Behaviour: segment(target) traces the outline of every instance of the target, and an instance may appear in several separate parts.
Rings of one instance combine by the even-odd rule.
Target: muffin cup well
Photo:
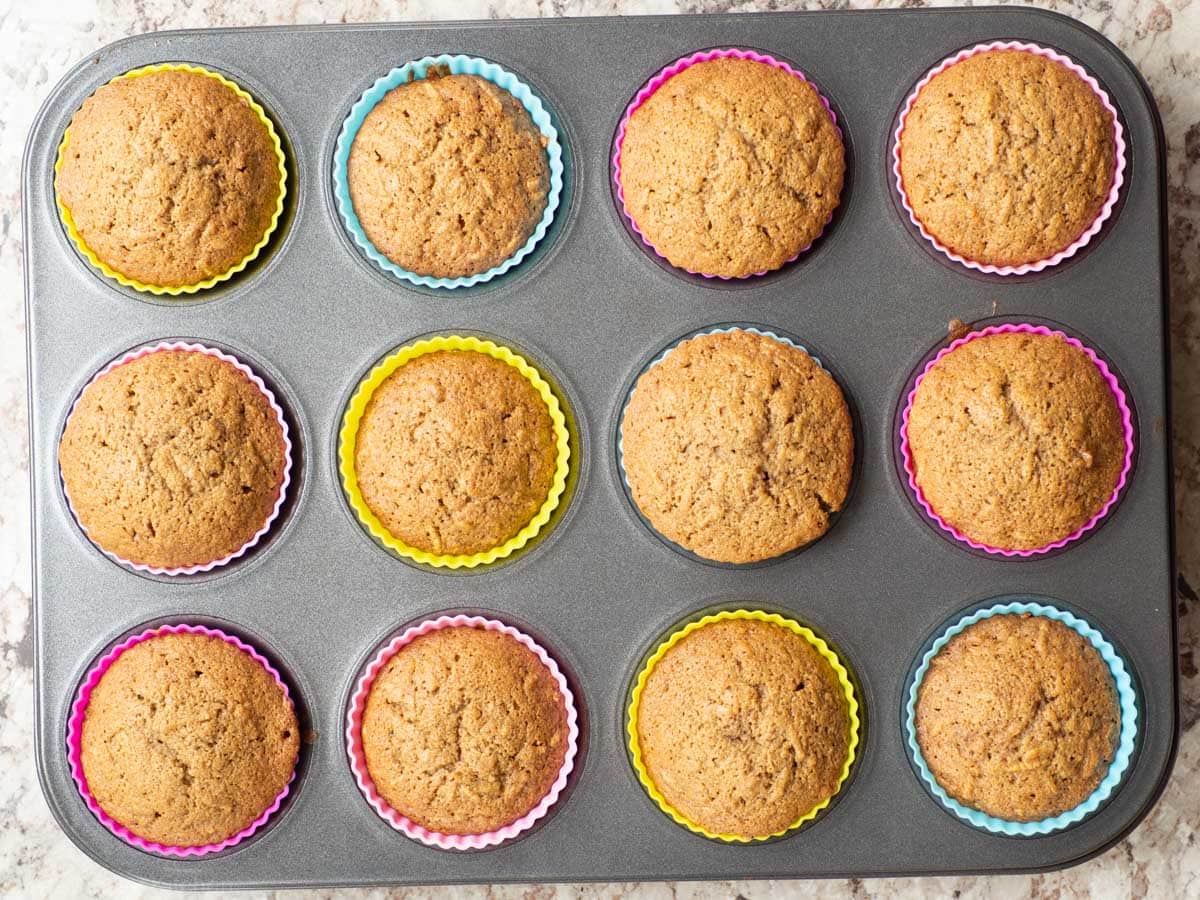
[[[1126,146],[1123,127],[1114,104],[1095,78],[1070,58],[1054,50],[1034,44],[1015,41],[998,41],[969,47],[945,59],[926,74],[907,97],[901,109],[892,144],[892,169],[895,187],[909,220],[927,242],[952,261],[981,273],[1005,276],[1039,272],[1073,256],[1089,243],[1111,216],[1123,186],[1126,163]],[[935,77],[958,62],[980,53],[995,50],[1020,50],[1050,59],[1068,68],[1092,89],[1112,118],[1115,155],[1112,178],[1107,196],[1095,218],[1067,247],[1046,258],[1014,266],[983,263],[967,258],[945,245],[926,229],[911,206],[901,177],[901,140],[909,113],[922,89]]]
[[[344,413],[338,440],[338,467],[346,497],[357,518],[377,541],[396,554],[420,564],[449,569],[471,568],[492,563],[509,556],[532,541],[547,524],[560,502],[565,490],[571,455],[569,434],[564,413],[557,397],[546,380],[525,358],[506,347],[472,336],[450,335],[425,338],[404,346],[383,358],[359,384]],[[403,365],[420,356],[440,351],[468,351],[482,353],[511,365],[532,385],[546,406],[551,420],[557,452],[556,468],[548,495],[536,514],[519,532],[499,546],[470,555],[435,554],[409,545],[391,534],[366,503],[359,488],[354,460],[357,437],[363,415],[374,393],[385,380]]]
[[[658,250],[642,231],[626,206],[621,175],[621,154],[628,123],[635,112],[672,77],[699,63],[726,58],[750,60],[782,69],[814,87],[802,72],[785,62],[763,53],[748,49],[724,48],[697,52],[673,62],[653,77],[640,89],[626,109],[618,126],[612,158],[612,176],[621,213],[631,228],[650,251],[668,265],[672,265],[662,252]],[[773,270],[765,270],[734,278],[724,275],[706,273],[672,266],[680,271],[710,279],[735,280],[759,277]],[[821,92],[816,91],[840,139],[844,140],[844,135],[829,101]],[[795,261],[815,244],[836,213],[836,208],[823,225],[822,230],[809,244],[783,263],[781,268]]]
[[[447,850],[477,850],[493,847],[517,838],[545,817],[558,800],[566,786],[578,752],[580,731],[574,696],[562,671],[552,656],[528,635],[505,623],[481,617],[458,614],[425,620],[409,627],[377,652],[357,682],[347,710],[345,737],[350,766],[360,791],[377,814],[395,829],[409,838],[429,846]],[[534,807],[516,820],[496,830],[477,834],[447,834],[426,829],[390,806],[378,792],[369,772],[362,743],[361,726],[367,700],[376,677],[386,664],[404,647],[420,636],[450,627],[470,627],[499,632],[513,638],[532,652],[549,672],[559,688],[566,714],[567,742],[562,765],[550,789]]]
[[[272,676],[290,705],[294,706],[289,688],[279,673],[264,656],[251,646],[235,636],[202,625],[176,624],[152,628],[127,638],[104,655],[87,673],[72,704],[66,737],[66,749],[71,776],[87,807],[111,833],[137,849],[156,854],[182,858],[202,856],[228,849],[240,843],[261,829],[275,813],[288,795],[295,778],[295,768],[288,782],[267,808],[251,823],[232,836],[218,843],[189,846],[165,845],[140,837],[106,813],[90,792],[82,763],[82,731],[87,709],[93,690],[118,657],[132,647],[152,638],[170,634],[195,634],[218,638],[249,655]]]
[[[695,338],[742,331],[766,337],[804,352],[822,369],[832,376],[850,409],[855,442],[855,457],[847,501],[857,481],[860,437],[857,419],[850,397],[842,384],[817,356],[800,343],[773,331],[747,324],[736,324],[693,332],[675,341],[659,354],[638,373],[628,391],[618,414],[615,445],[618,470],[625,495],[637,519],[668,547],[688,559],[715,567],[740,569],[769,565],[803,551],[817,543],[824,535],[806,544],[777,556],[749,563],[726,563],[706,558],[683,547],[661,533],[640,510],[634,498],[624,465],[623,426],[626,411],[636,391],[638,381],[684,343]],[[831,515],[830,529],[838,516],[839,512]]]
[[[673,630],[668,637],[661,641],[642,667],[631,689],[627,711],[626,739],[631,762],[639,782],[656,805],[677,824],[707,838],[728,843],[754,844],[788,835],[812,820],[829,805],[848,779],[856,758],[860,735],[859,701],[848,670],[834,650],[821,638],[800,623],[777,614],[757,609],[735,609],[705,615]],[[638,733],[638,719],[641,697],[647,681],[654,668],[670,649],[689,634],[714,623],[733,619],[758,620],[788,629],[808,641],[829,664],[836,675],[846,701],[850,736],[847,757],[842,768],[834,795],[815,806],[787,827],[770,835],[752,838],[739,835],[715,833],[694,822],[672,807],[653,782],[643,762]]]
[[[966,615],[944,630],[925,653],[912,677],[904,709],[905,742],[912,762],[924,786],[947,810],[973,826],[993,833],[1011,836],[1030,836],[1045,835],[1078,823],[1096,811],[1112,794],[1130,765],[1138,733],[1137,694],[1124,662],[1114,648],[1095,627],[1069,612],[1031,600],[997,604]],[[1062,622],[1084,637],[1098,652],[1108,667],[1116,688],[1120,710],[1120,731],[1116,750],[1105,777],[1089,797],[1080,805],[1057,816],[1032,822],[1019,822],[1001,819],[964,805],[950,797],[938,783],[923,757],[917,738],[915,719],[920,686],[932,660],[954,636],[983,619],[1005,614],[1015,615],[1030,614]]]
[[[393,69],[374,83],[353,106],[343,123],[336,142],[333,160],[333,188],[335,201],[345,228],[357,246],[375,265],[400,280],[424,287],[452,289],[482,284],[511,270],[530,254],[547,233],[560,202],[564,173],[563,150],[549,111],[538,96],[513,74],[494,63],[474,57],[442,54],[413,61]],[[521,103],[546,141],[546,151],[550,172],[550,184],[542,217],[524,245],[502,263],[484,272],[453,278],[437,278],[412,272],[394,263],[376,248],[364,231],[355,212],[349,188],[348,162],[353,143],[366,117],[384,96],[393,89],[410,81],[424,79],[432,67],[444,67],[456,75],[474,75],[490,81],[509,93]]]
[[[217,81],[231,90],[250,107],[269,135],[277,160],[279,194],[270,222],[257,243],[248,254],[225,272],[193,284],[181,286],[164,286],[149,284],[126,276],[107,265],[86,244],[76,228],[71,212],[63,202],[55,186],[55,202],[70,241],[92,266],[104,275],[122,285],[141,292],[174,297],[206,290],[240,273],[257,258],[276,230],[283,211],[287,187],[287,162],[280,138],[273,123],[261,105],[242,87],[220,74],[198,66],[187,64],[162,63],[143,67],[118,75],[109,82],[140,77],[158,72],[177,71],[203,75]],[[64,131],[58,150],[54,168],[56,182],[65,159],[70,137],[70,127]]]
[[[163,342],[134,349],[108,364],[92,377],[76,398],[67,417],[68,422],[88,387],[120,366],[157,352],[195,352],[211,356],[231,365],[236,369],[261,392],[267,401],[278,425],[283,446],[283,463],[274,504],[267,517],[253,536],[234,552],[218,559],[199,562],[188,566],[165,568],[132,561],[109,551],[93,540],[93,545],[112,560],[135,571],[156,575],[174,576],[204,573],[225,565],[243,556],[253,549],[268,532],[279,515],[286,498],[291,479],[292,461],[292,444],[285,415],[274,394],[254,371],[239,359],[218,349],[197,343],[175,342]],[[68,488],[60,476],[65,500],[73,518],[83,533],[91,539],[72,503]]]
[[[1110,512],[1122,494],[1132,468],[1135,442],[1132,412],[1117,377],[1098,354],[1075,338],[1042,325],[1018,323],[989,326],[956,339],[943,349],[925,366],[908,395],[901,417],[899,450],[909,489],[927,516],[942,530],[958,541],[974,549],[1006,557],[1029,558],[1067,546],[1095,528]],[[915,466],[908,440],[908,424],[913,402],[924,378],[943,358],[968,342],[984,336],[1008,333],[1022,333],[1057,337],[1083,352],[1095,365],[1108,386],[1120,413],[1125,447],[1123,463],[1116,486],[1107,501],[1084,525],[1064,538],[1033,549],[1017,550],[994,547],[974,540],[945,521],[932,507],[917,484]]]

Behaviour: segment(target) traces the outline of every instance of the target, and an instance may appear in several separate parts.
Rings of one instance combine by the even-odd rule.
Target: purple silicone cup
[[[459,614],[428,619],[413,625],[387,643],[374,657],[356,684],[347,713],[345,736],[350,766],[360,791],[377,814],[395,829],[411,839],[431,847],[447,850],[477,850],[496,846],[511,841],[527,831],[550,811],[564,790],[576,759],[580,734],[574,697],[564,675],[552,656],[529,636],[507,624],[487,618]],[[500,632],[516,640],[532,652],[548,670],[559,688],[565,708],[567,727],[567,744],[559,773],[549,790],[533,808],[513,822],[493,831],[476,834],[447,834],[426,829],[390,806],[378,792],[369,772],[361,740],[361,723],[367,699],[376,676],[389,660],[404,647],[420,636],[450,627],[471,627]]]
[[[936,250],[953,261],[978,272],[1006,276],[1030,274],[1054,266],[1078,253],[1099,231],[1112,214],[1123,186],[1126,161],[1126,145],[1123,128],[1116,109],[1109,97],[1094,77],[1068,57],[1053,50],[1033,44],[1014,41],[997,41],[967,48],[939,63],[922,78],[908,96],[900,112],[892,143],[892,169],[896,190],[911,223]],[[1108,194],[1095,218],[1068,246],[1049,257],[1015,266],[986,264],[964,257],[938,240],[917,217],[906,193],[901,175],[901,141],[908,115],[922,89],[935,77],[956,63],[980,53],[995,50],[1020,50],[1050,59],[1068,68],[1092,89],[1112,118],[1114,147],[1114,168]]]
[[[1135,442],[1132,412],[1117,377],[1095,352],[1075,338],[1045,326],[1021,323],[990,326],[956,339],[943,349],[925,366],[908,395],[901,417],[900,438],[900,454],[909,489],[927,516],[945,532],[961,543],[990,554],[1013,558],[1030,558],[1067,546],[1095,528],[1111,511],[1125,487],[1132,468]],[[1008,333],[1023,333],[1057,337],[1083,352],[1097,368],[1111,391],[1121,416],[1125,449],[1122,467],[1114,490],[1100,509],[1081,527],[1064,538],[1034,549],[1016,550],[995,547],[975,541],[942,519],[925,497],[916,480],[915,465],[908,442],[908,423],[913,401],[925,377],[943,358],[968,342],[984,336]]]
[[[633,114],[664,84],[677,74],[698,63],[725,58],[746,59],[780,68],[814,87],[802,72],[787,63],[757,51],[733,48],[724,48],[697,52],[674,62],[663,69],[643,86],[626,109],[618,126],[612,160],[612,175],[621,212],[626,221],[648,249],[673,268],[709,279],[738,280],[759,277],[775,270],[765,270],[734,278],[730,276],[709,274],[675,266],[656,248],[641,230],[626,206],[621,176],[621,153],[628,123]],[[816,91],[828,114],[840,139],[844,140],[844,135],[829,101],[821,92]],[[793,262],[812,247],[833,219],[835,208],[811,243],[782,264],[781,268]]]
[[[288,686],[274,667],[255,649],[238,638],[216,629],[199,625],[177,624],[148,629],[126,639],[106,653],[88,672],[71,707],[66,736],[66,749],[71,776],[87,807],[112,834],[139,850],[155,854],[181,858],[198,857],[228,849],[242,842],[261,829],[275,813],[288,795],[295,778],[295,769],[284,788],[255,820],[232,836],[218,843],[190,846],[165,845],[142,838],[105,812],[90,792],[82,763],[82,731],[87,709],[93,690],[118,657],[133,646],[160,636],[174,634],[198,634],[220,639],[248,654],[271,675],[289,703],[294,708]]]
[[[279,427],[283,448],[283,464],[274,504],[267,517],[253,536],[236,551],[221,558],[181,567],[163,568],[129,560],[107,550],[94,541],[93,545],[108,557],[125,567],[148,574],[169,576],[192,575],[211,571],[243,556],[253,549],[268,532],[278,516],[286,498],[291,479],[293,448],[285,415],[274,394],[254,371],[239,359],[215,348],[200,344],[176,341],[163,342],[134,349],[109,363],[90,379],[74,402],[67,417],[69,421],[85,392],[96,382],[120,366],[157,352],[197,352],[219,359],[231,365],[252,383],[266,398]],[[85,535],[92,540],[73,504],[65,482],[60,476],[64,497],[73,518]]]

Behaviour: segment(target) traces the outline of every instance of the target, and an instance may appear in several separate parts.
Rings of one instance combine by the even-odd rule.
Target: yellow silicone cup
[[[439,568],[471,568],[492,563],[510,555],[530,542],[549,521],[565,490],[570,458],[569,432],[561,405],[545,379],[521,356],[507,348],[475,337],[450,335],[424,339],[403,347],[384,358],[359,385],[346,410],[339,436],[339,471],[350,506],[371,534],[386,547],[410,560]],[[354,465],[356,442],[361,419],[375,391],[396,370],[417,357],[439,351],[468,351],[482,353],[511,365],[531,383],[546,405],[551,418],[557,450],[557,462],[553,480],[546,499],[534,517],[515,535],[499,546],[471,555],[434,554],[411,546],[392,535],[367,505],[361,494]]]
[[[183,286],[162,286],[148,284],[128,277],[113,269],[99,258],[84,242],[75,225],[70,211],[62,201],[57,188],[57,178],[64,161],[70,138],[70,127],[64,131],[55,162],[55,202],[69,238],[83,256],[104,275],[124,286],[156,295],[178,296],[208,289],[242,271],[257,257],[277,228],[283,210],[287,178],[286,157],[279,137],[272,122],[263,109],[242,87],[219,74],[195,65],[166,63],[145,66],[117,76],[109,82],[140,77],[150,74],[167,71],[180,71],[200,74],[216,80],[231,90],[251,107],[270,136],[276,154],[279,177],[279,191],[274,212],[268,225],[256,246],[241,260],[225,272],[200,282]]]
[[[732,843],[752,843],[766,841],[789,834],[814,818],[829,805],[848,777],[856,757],[860,731],[859,704],[847,670],[837,655],[826,642],[809,629],[778,614],[755,610],[740,609],[707,615],[677,630],[659,645],[643,666],[631,693],[627,724],[628,745],[633,766],[641,784],[660,809],[678,824],[707,838]],[[671,648],[692,632],[717,622],[730,619],[743,619],[763,621],[788,629],[806,639],[830,665],[836,674],[846,700],[850,737],[847,755],[833,795],[808,811],[784,829],[769,835],[750,837],[732,834],[714,833],[688,818],[671,806],[652,781],[643,763],[637,728],[641,696],[648,678],[657,664]]]

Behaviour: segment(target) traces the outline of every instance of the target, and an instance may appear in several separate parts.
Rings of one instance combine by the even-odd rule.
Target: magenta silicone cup
[[[136,571],[165,576],[191,575],[211,571],[243,556],[258,544],[278,517],[290,484],[292,461],[292,444],[285,416],[273,393],[256,373],[239,359],[217,349],[200,344],[175,341],[146,346],[130,351],[108,364],[92,377],[73,403],[67,419],[73,414],[85,391],[98,380],[120,366],[153,353],[170,351],[179,352],[197,352],[217,358],[233,366],[253,384],[266,398],[280,428],[283,445],[283,467],[274,505],[258,531],[236,551],[222,558],[182,567],[164,568],[131,561],[109,551],[92,541],[93,545],[111,559]],[[73,518],[85,535],[87,531],[73,505],[66,484],[62,482],[64,496]]]
[[[560,668],[548,652],[526,634],[502,622],[477,616],[459,614],[426,620],[412,626],[388,642],[374,657],[358,681],[350,700],[345,736],[350,765],[360,791],[379,816],[407,837],[429,846],[449,850],[474,850],[497,846],[519,836],[544,817],[554,805],[565,788],[578,751],[579,727],[574,697]],[[450,627],[469,627],[498,631],[516,640],[530,650],[550,672],[562,695],[567,720],[567,746],[559,773],[546,795],[530,811],[502,828],[486,833],[463,835],[431,831],[414,822],[390,806],[379,794],[369,773],[361,741],[361,722],[367,698],[375,678],[386,663],[402,648],[420,636]]]
[[[1126,162],[1126,146],[1123,129],[1116,109],[1109,97],[1094,77],[1071,59],[1051,49],[1028,43],[1013,41],[997,41],[967,48],[944,60],[926,74],[907,97],[900,113],[892,144],[892,170],[899,197],[910,221],[930,244],[949,259],[975,271],[1003,276],[1020,275],[1041,271],[1075,255],[1100,231],[1105,221],[1111,216],[1123,185]],[[1112,117],[1114,146],[1114,168],[1108,194],[1097,215],[1078,237],[1065,248],[1047,258],[1014,266],[986,264],[962,256],[938,240],[917,217],[909,201],[901,175],[901,140],[909,112],[922,89],[935,77],[953,65],[979,53],[995,50],[1020,50],[1050,59],[1066,67],[1083,80],[1095,93]]]
[[[1133,416],[1117,377],[1095,352],[1075,338],[1045,326],[1022,323],[990,326],[956,339],[943,349],[925,366],[908,395],[901,417],[900,438],[900,453],[909,488],[928,517],[954,539],[975,549],[1006,557],[1030,558],[1064,547],[1093,529],[1105,518],[1119,498],[1126,484],[1133,464],[1134,444]],[[927,500],[916,481],[915,467],[908,441],[908,422],[914,398],[925,377],[943,358],[968,342],[984,336],[1007,333],[1023,333],[1057,337],[1083,352],[1095,365],[1111,391],[1121,416],[1125,449],[1123,463],[1116,486],[1107,501],[1083,526],[1064,538],[1034,549],[1016,550],[995,547],[975,541],[942,519]]]
[[[623,216],[645,246],[666,263],[672,265],[643,233],[626,207],[621,176],[621,152],[628,122],[634,113],[664,84],[674,76],[698,63],[725,58],[746,59],[776,67],[788,72],[807,83],[812,84],[801,71],[774,57],[751,50],[727,48],[700,51],[676,61],[663,69],[643,86],[626,109],[618,127],[612,161],[614,182],[617,196]],[[685,269],[680,270],[709,279],[734,280],[757,277],[766,274],[767,270],[749,274],[736,279],[723,275],[717,275]],[[817,92],[840,138],[844,137],[836,116],[829,102],[821,92]],[[803,248],[782,265],[788,265],[809,250],[832,219],[835,212],[831,212],[822,229],[809,245]]]
[[[261,829],[274,814],[288,795],[295,778],[295,769],[288,782],[267,808],[252,822],[234,835],[218,843],[190,846],[165,845],[142,838],[107,814],[91,794],[83,769],[81,756],[82,727],[93,690],[118,657],[133,646],[156,637],[172,634],[199,634],[223,640],[249,655],[272,676],[291,706],[292,702],[289,688],[276,669],[255,649],[238,638],[216,629],[199,625],[177,624],[148,629],[121,642],[102,657],[87,674],[72,705],[67,727],[66,748],[71,776],[88,808],[110,832],[125,842],[142,851],[180,858],[197,857],[225,850],[240,843]]]

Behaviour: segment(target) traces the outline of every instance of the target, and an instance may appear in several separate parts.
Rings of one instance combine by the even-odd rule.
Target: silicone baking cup
[[[622,406],[618,421],[616,445],[618,466],[625,492],[637,515],[651,531],[669,546],[688,558],[698,560],[711,565],[738,567],[745,566],[759,566],[787,556],[794,551],[753,563],[719,563],[696,554],[679,545],[658,531],[641,512],[634,499],[632,487],[629,483],[624,462],[623,427],[626,409],[632,400],[641,377],[661,363],[682,344],[695,338],[742,331],[766,337],[802,351],[808,355],[817,365],[828,372],[821,360],[802,345],[788,338],[771,331],[748,325],[736,325],[695,332],[674,342],[643,369],[631,387]],[[795,549],[802,550],[816,541]]]
[[[538,96],[513,74],[494,63],[468,56],[443,54],[414,61],[393,69],[374,83],[353,106],[342,126],[336,142],[333,163],[333,188],[336,204],[344,225],[354,242],[371,261],[386,272],[403,281],[426,287],[452,289],[482,284],[507,272],[524,260],[545,236],[554,218],[562,194],[564,168],[562,146],[548,110]],[[357,217],[350,194],[347,166],[352,145],[367,115],[389,91],[410,81],[424,79],[432,67],[443,67],[452,74],[480,76],[509,92],[521,103],[545,139],[550,175],[550,185],[542,217],[525,244],[501,264],[481,273],[449,279],[417,274],[401,267],[382,254],[368,238]]]
[[[233,847],[260,830],[277,811],[289,793],[295,778],[294,770],[287,784],[271,803],[255,820],[232,836],[218,843],[190,846],[165,845],[142,838],[114,819],[105,812],[90,792],[82,763],[82,731],[87,709],[93,690],[118,657],[133,646],[160,636],[174,634],[199,634],[223,640],[249,655],[272,676],[291,706],[292,702],[290,690],[276,669],[254,648],[236,637],[219,630],[199,625],[177,624],[148,629],[121,642],[102,657],[86,675],[72,706],[67,728],[66,743],[68,762],[72,778],[88,808],[111,833],[137,849],[156,854],[182,858],[203,856]]]
[[[967,823],[989,832],[1011,836],[1030,836],[1045,835],[1074,825],[1092,814],[1112,795],[1129,766],[1138,734],[1138,714],[1136,690],[1122,658],[1098,630],[1070,612],[1030,600],[997,604],[962,617],[939,636],[923,656],[912,678],[904,711],[904,724],[907,749],[921,781],[942,806]],[[1099,653],[1109,668],[1117,692],[1120,709],[1120,731],[1116,750],[1105,777],[1089,797],[1078,806],[1055,817],[1029,822],[1019,822],[1001,819],[963,805],[948,795],[938,783],[923,757],[916,735],[915,716],[920,686],[932,660],[954,636],[981,620],[1003,614],[1019,615],[1030,614],[1062,622],[1084,637]]]
[[[1028,558],[1062,548],[1094,529],[1108,514],[1121,496],[1132,468],[1135,442],[1132,412],[1117,378],[1102,358],[1075,338],[1044,326],[1022,323],[990,326],[958,338],[937,353],[921,372],[908,396],[901,417],[899,450],[909,489],[928,517],[954,539],[978,550],[1007,557]],[[916,480],[915,466],[908,440],[908,423],[914,399],[925,377],[943,358],[968,342],[984,336],[1008,333],[1025,333],[1059,338],[1081,351],[1094,363],[1110,389],[1121,416],[1125,449],[1122,467],[1115,488],[1106,502],[1084,525],[1064,538],[1037,548],[1021,550],[999,548],[975,541],[944,520],[933,508],[926,498]]]
[[[60,476],[64,497],[73,518],[83,532],[101,552],[119,564],[140,572],[168,576],[191,575],[211,571],[243,556],[255,547],[267,533],[277,518],[286,498],[291,479],[292,459],[292,444],[285,416],[273,393],[256,373],[239,359],[217,349],[200,344],[175,341],[158,343],[132,350],[108,364],[89,380],[72,405],[68,421],[88,388],[118,367],[157,352],[190,352],[201,353],[219,359],[235,368],[262,393],[269,405],[279,427],[284,451],[282,468],[275,501],[267,517],[255,534],[235,552],[220,558],[180,567],[167,568],[152,566],[130,560],[109,551],[91,538],[72,502],[67,486]]]
[[[1112,214],[1124,182],[1126,147],[1123,128],[1116,109],[1109,97],[1094,77],[1068,57],[1051,49],[1028,43],[1013,41],[997,41],[967,48],[939,63],[920,80],[903,105],[893,138],[892,155],[892,170],[900,200],[910,220],[925,240],[948,258],[968,268],[984,273],[1004,276],[1029,274],[1054,266],[1076,254],[1100,231],[1104,223]],[[954,251],[925,228],[910,204],[901,175],[901,140],[909,112],[921,91],[931,80],[951,66],[979,53],[995,50],[1020,50],[1050,59],[1066,67],[1083,80],[1095,93],[1112,117],[1114,148],[1114,168],[1108,194],[1098,213],[1089,226],[1065,248],[1047,258],[1014,266],[999,266],[977,262]]]
[[[510,625],[491,619],[460,614],[429,619],[410,627],[387,643],[374,657],[358,681],[349,703],[345,736],[350,766],[360,791],[376,813],[395,829],[411,839],[432,847],[449,850],[475,850],[493,847],[512,840],[527,831],[551,810],[564,790],[575,763],[580,731],[574,697],[566,679],[553,657],[532,638]],[[370,775],[361,742],[361,721],[374,679],[386,664],[404,647],[420,636],[450,627],[469,627],[501,632],[517,641],[530,650],[549,671],[561,693],[567,724],[567,743],[559,773],[546,795],[527,813],[502,828],[490,832],[464,835],[431,831],[416,823],[393,808],[380,796]]]
[[[631,761],[639,782],[658,807],[677,824],[707,838],[728,843],[750,844],[775,839],[791,833],[812,820],[829,805],[847,780],[856,759],[860,735],[859,703],[847,669],[838,656],[823,639],[799,623],[780,615],[759,610],[738,609],[706,615],[679,628],[660,644],[643,666],[632,688],[627,713],[627,744]],[[739,835],[715,833],[694,822],[672,807],[653,782],[643,762],[638,733],[638,719],[641,697],[647,681],[658,662],[678,643],[688,635],[711,624],[730,619],[759,620],[787,629],[807,640],[832,667],[845,696],[850,737],[847,756],[840,774],[834,794],[808,811],[785,829],[766,836],[750,838]]]
[[[189,72],[212,78],[231,90],[253,110],[270,137],[277,159],[279,178],[279,193],[274,211],[266,229],[258,242],[249,253],[227,271],[205,280],[185,286],[162,286],[149,284],[127,277],[104,262],[87,246],[75,225],[70,211],[61,200],[56,187],[55,199],[59,214],[71,242],[93,267],[109,278],[124,286],[155,295],[176,296],[195,293],[212,287],[243,271],[261,252],[277,228],[282,214],[287,187],[287,172],[286,157],[277,131],[261,105],[246,91],[236,83],[217,73],[195,65],[163,63],[142,67],[117,76],[109,82],[140,77],[158,72],[173,71]],[[69,126],[64,132],[58,151],[54,168],[56,178],[62,167],[69,144],[70,132]]]
[[[783,61],[757,51],[733,48],[724,48],[697,52],[674,62],[663,69],[642,87],[628,106],[618,126],[612,160],[612,175],[621,212],[629,225],[647,248],[666,263],[672,265],[644,234],[626,206],[621,176],[621,154],[628,123],[636,111],[671,78],[698,63],[727,58],[750,60],[782,69],[816,88],[801,71]],[[732,278],[728,276],[711,274],[673,266],[691,274],[711,279],[738,280],[766,275],[768,270]],[[818,89],[817,93],[829,116],[840,139],[845,139],[836,115],[827,99]],[[800,257],[817,241],[835,214],[835,210],[822,226],[822,230],[809,244],[783,263],[784,267]]]
[[[351,508],[373,537],[387,548],[414,562],[441,568],[471,568],[492,563],[509,556],[529,543],[547,525],[565,490],[570,461],[570,438],[563,409],[549,384],[529,362],[515,352],[491,341],[469,336],[450,335],[427,338],[405,346],[387,356],[363,379],[347,407],[339,436],[339,469],[344,490]],[[354,461],[357,436],[362,417],[375,391],[396,370],[417,357],[440,351],[466,351],[482,353],[505,362],[518,370],[533,386],[546,405],[551,419],[558,455],[553,479],[548,495],[536,514],[518,533],[499,546],[471,555],[436,554],[413,547],[391,534],[366,503],[359,488]]]

